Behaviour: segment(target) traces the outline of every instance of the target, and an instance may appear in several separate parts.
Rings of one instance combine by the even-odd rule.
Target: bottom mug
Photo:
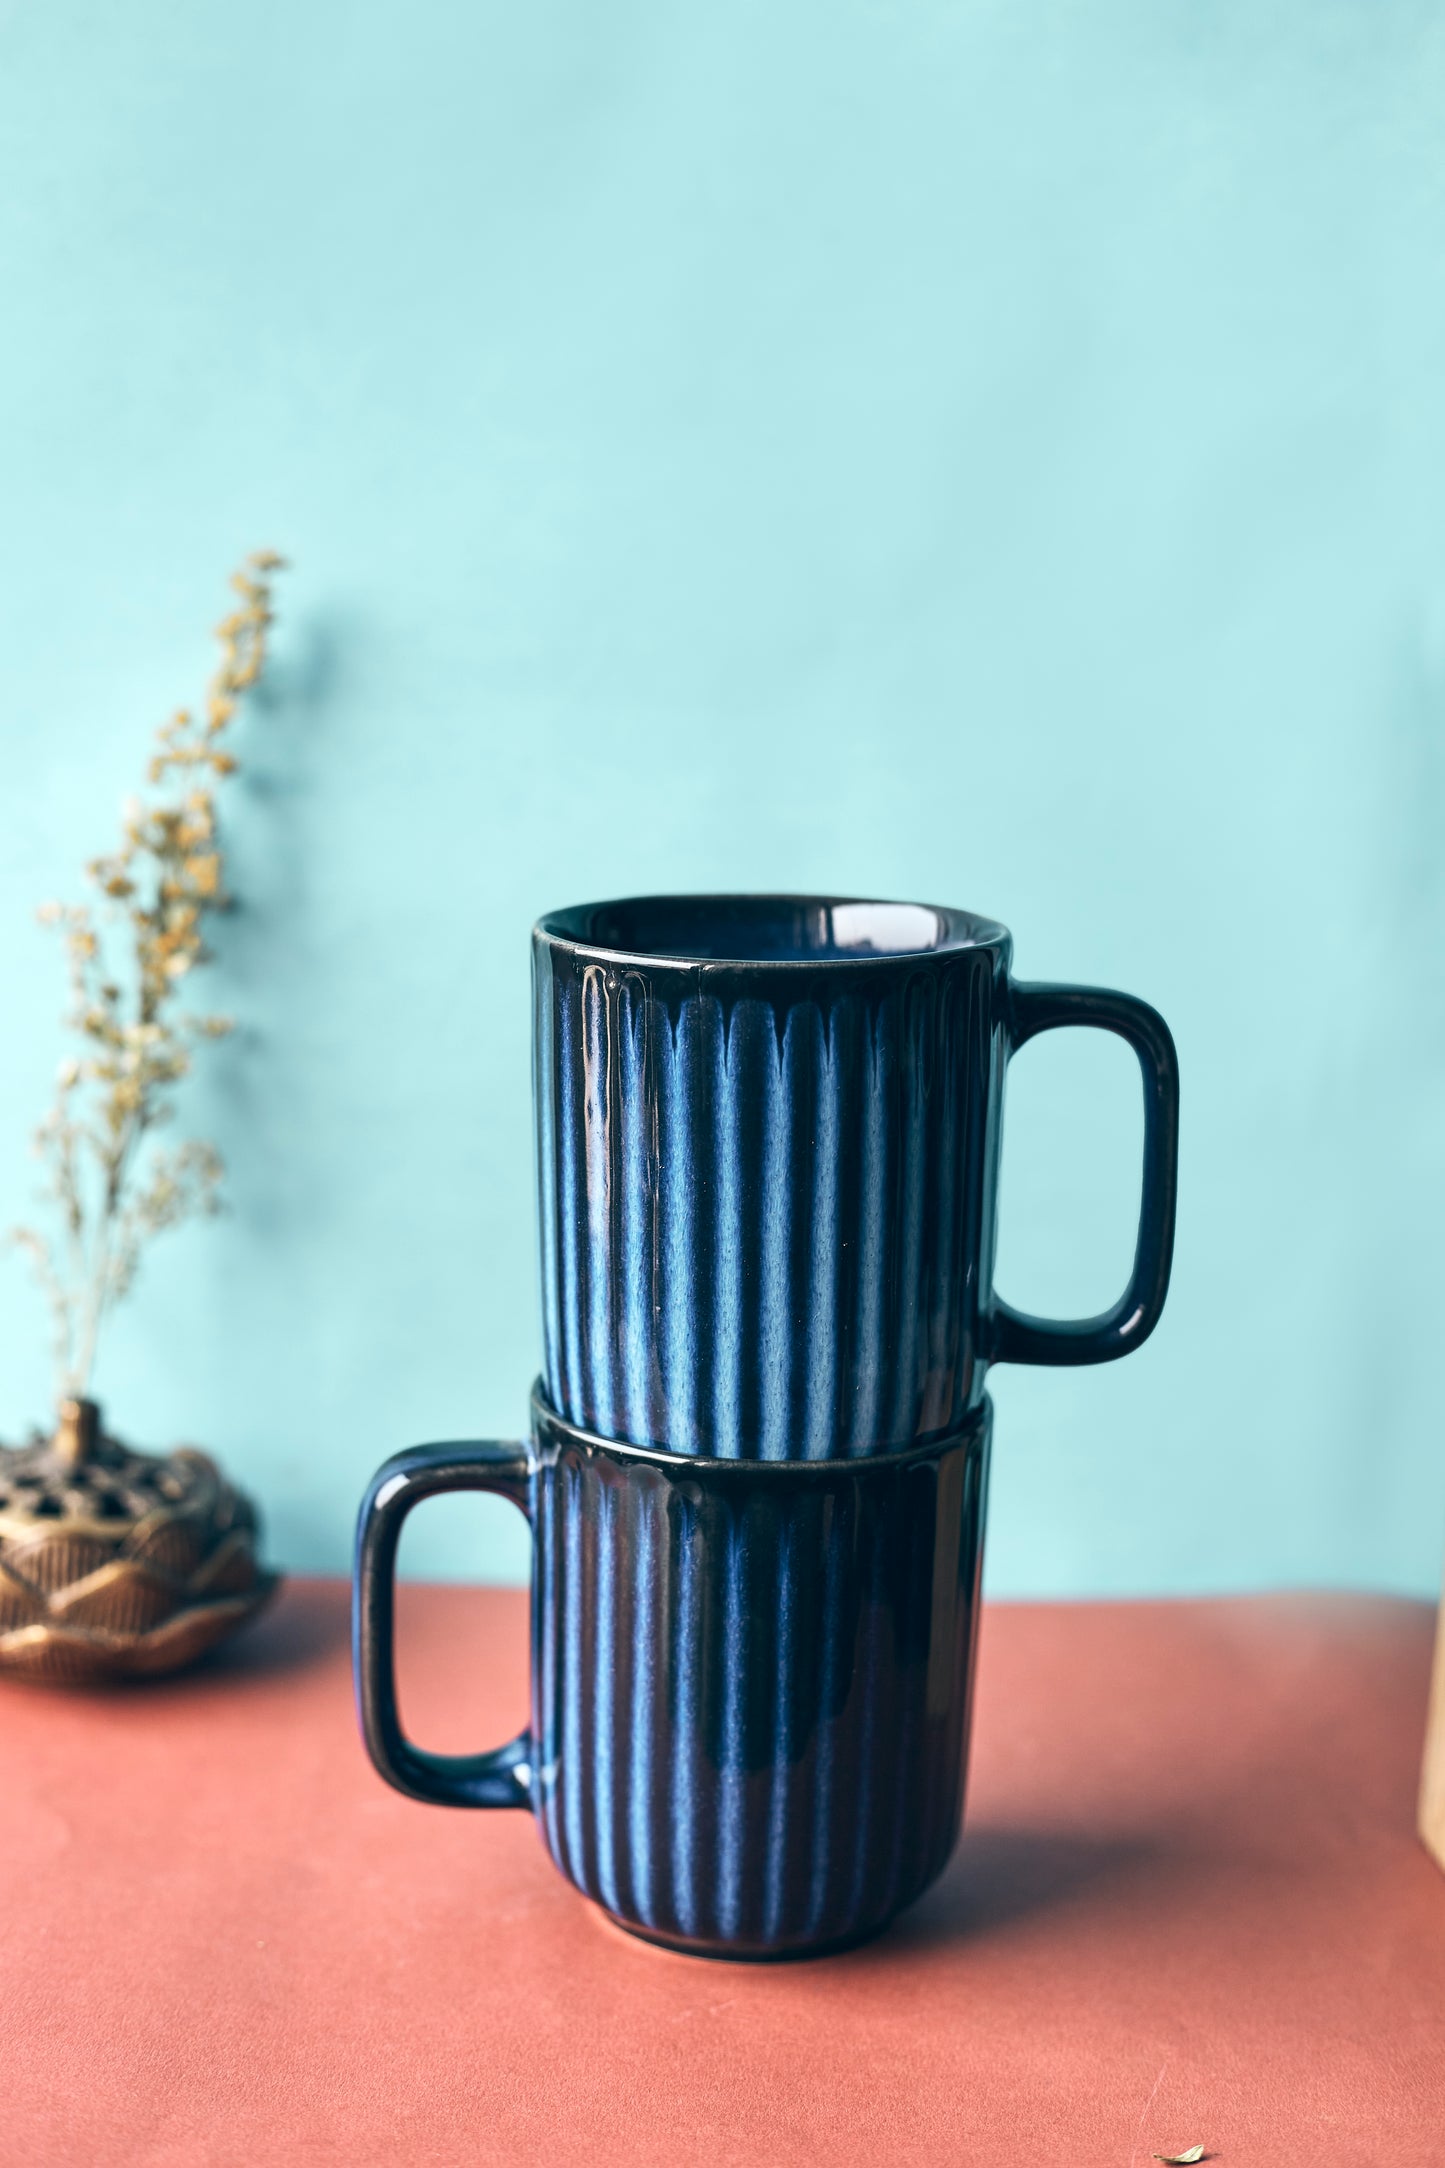
[[[558,1869],[625,1929],[676,1949],[737,1959],[816,1954],[874,1933],[938,1877],[960,1828],[977,1633],[991,1406],[986,1399],[967,1428],[909,1451],[846,1462],[703,1460],[602,1440],[561,1421],[537,1391],[530,1444],[444,1444],[403,1452],[377,1471],[358,1518],[353,1614],[357,1692],[363,1735],[377,1770],[398,1789],[424,1801],[469,1807],[529,1807]],[[397,1715],[393,1651],[395,1555],[404,1516],[426,1496],[463,1489],[500,1492],[519,1506],[533,1526],[531,1727],[508,1746],[467,1758],[431,1755],[404,1738]]]

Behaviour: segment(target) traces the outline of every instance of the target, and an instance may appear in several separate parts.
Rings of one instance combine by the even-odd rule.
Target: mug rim
[[[993,949],[1007,956],[1012,938],[1002,923],[956,907],[919,903],[909,899],[763,890],[759,891],[686,891],[626,896],[563,907],[541,914],[533,926],[534,942],[580,958],[657,972],[722,970],[760,972],[858,971],[896,963],[917,967],[958,954]],[[858,921],[858,933],[885,932],[891,921],[899,938],[882,946],[869,945],[863,938],[852,948],[825,945],[801,954],[697,952],[650,943],[631,944],[599,936],[591,929],[603,915],[676,913],[695,916],[709,906],[717,908],[720,920],[753,918],[766,925],[770,907],[777,918],[811,912],[830,922],[837,911],[875,915]],[[934,920],[934,939],[915,943],[905,938],[903,913],[918,932],[925,917]]]
[[[544,1428],[558,1433],[590,1458],[599,1453],[659,1467],[671,1473],[756,1475],[760,1473],[837,1479],[842,1474],[884,1470],[906,1462],[941,1456],[971,1442],[991,1428],[994,1410],[991,1396],[986,1391],[961,1422],[946,1430],[878,1453],[835,1454],[813,1458],[737,1455],[683,1454],[664,1447],[643,1445],[588,1430],[568,1420],[552,1405],[540,1375],[533,1383],[530,1399],[531,1435],[537,1444]]]

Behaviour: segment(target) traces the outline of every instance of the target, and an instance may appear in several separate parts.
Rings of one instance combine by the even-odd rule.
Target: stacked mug
[[[869,1935],[920,1893],[943,1869],[961,1826],[992,1410],[983,1385],[990,1362],[1081,1364],[1112,1360],[1143,1344],[1163,1308],[1173,1240],[1179,1082],[1172,1037],[1153,1008],[1115,991],[1013,982],[1007,929],[961,911],[910,904],[778,895],[629,899],[551,913],[534,930],[534,1070],[544,1352],[527,1442],[420,1447],[388,1461],[371,1484],[358,1524],[354,1614],[358,1700],[367,1749],[389,1782],[427,1802],[529,1809],[560,1871],[628,1930],[678,1949],[746,1958],[813,1953]],[[1139,1231],[1129,1288],[1104,1316],[1062,1324],[1020,1315],[992,1292],[1004,1074],[1010,1053],[1040,1032],[1067,1025],[1101,1026],[1134,1046],[1144,1079],[1144,1167]],[[470,1757],[438,1757],[406,1740],[396,1714],[393,1645],[395,1551],[404,1516],[424,1497],[459,1488],[501,1493],[522,1508],[533,1528],[531,1724],[509,1745]]]

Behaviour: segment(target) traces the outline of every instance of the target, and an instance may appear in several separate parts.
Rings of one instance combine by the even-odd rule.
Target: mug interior
[[[625,899],[571,908],[546,915],[538,924],[542,935],[621,955],[676,960],[744,962],[818,962],[928,954],[998,941],[1003,930],[990,922],[959,911],[907,902],[804,896],[750,895],[680,895]]]

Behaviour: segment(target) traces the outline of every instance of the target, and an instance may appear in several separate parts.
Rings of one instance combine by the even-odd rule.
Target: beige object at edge
[[[1419,1804],[1419,1835],[1441,1867],[1445,1870],[1445,1595],[1442,1596],[1437,1629]]]

